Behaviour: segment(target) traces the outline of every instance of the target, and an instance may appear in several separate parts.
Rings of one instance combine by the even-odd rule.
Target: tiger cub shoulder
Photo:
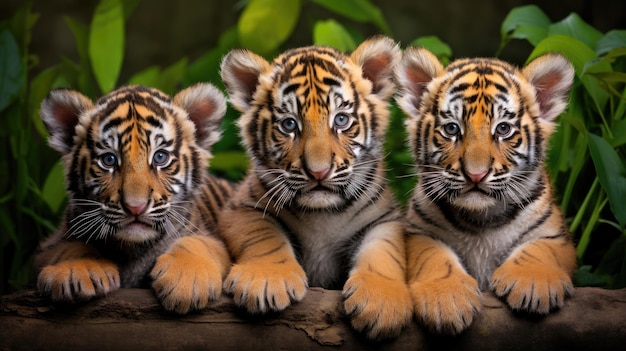
[[[228,254],[222,242],[214,234],[219,207],[233,190],[227,182],[209,176],[206,170],[211,147],[220,137],[219,125],[226,110],[225,96],[212,85],[203,83],[184,89],[172,98],[157,89],[141,86],[126,86],[113,91],[94,102],[79,92],[68,89],[54,89],[42,103],[40,115],[50,134],[49,144],[62,154],[69,199],[64,218],[56,232],[42,243],[35,259],[38,289],[53,299],[71,302],[85,300],[104,295],[120,287],[142,287],[152,283],[164,307],[181,313],[204,306],[221,293],[221,282],[229,264]],[[192,282],[199,276],[203,281]]]

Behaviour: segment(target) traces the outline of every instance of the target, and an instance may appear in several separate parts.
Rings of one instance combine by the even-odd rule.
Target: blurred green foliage
[[[241,11],[237,24],[222,33],[216,46],[194,61],[184,57],[167,67],[151,66],[135,73],[125,82],[118,81],[124,60],[125,26],[140,0],[100,0],[88,25],[68,17],[64,20],[73,33],[78,54],[77,62],[65,58],[35,76],[30,76],[38,59],[29,52],[31,30],[40,15],[31,12],[32,5],[29,1],[7,21],[0,24],[0,246],[2,251],[0,293],[33,286],[32,257],[39,240],[54,230],[62,215],[67,199],[63,188],[64,177],[58,154],[47,146],[45,129],[38,115],[39,104],[52,88],[72,87],[95,99],[120,85],[141,84],[158,88],[169,94],[196,82],[208,81],[223,88],[219,75],[219,64],[224,54],[234,47],[246,47],[269,59],[286,49],[283,45],[292,35],[305,5],[323,7],[332,17],[314,19],[311,28],[311,41],[302,45],[317,44],[334,46],[343,51],[351,51],[365,39],[352,24],[374,26],[380,33],[393,37],[383,13],[370,0],[248,0],[236,4]],[[532,5],[513,9],[502,23],[500,51],[512,40],[527,40],[534,48],[528,59],[550,51],[561,52],[573,62],[576,69],[576,82],[570,96],[570,106],[561,118],[557,133],[552,139],[549,166],[563,210],[576,240],[581,267],[574,275],[577,285],[594,285],[613,288],[626,286],[626,176],[624,160],[626,137],[626,96],[625,81],[626,31],[618,30],[601,33],[573,14],[555,23],[538,7]],[[406,146],[402,112],[394,104],[387,143],[388,176],[401,203],[405,204],[415,183],[413,161]],[[223,123],[224,136],[214,148],[211,172],[235,180],[242,179],[249,161],[240,145],[235,123],[237,115],[230,107]],[[452,49],[437,37],[425,35],[409,44],[428,47],[445,65],[454,59]]]

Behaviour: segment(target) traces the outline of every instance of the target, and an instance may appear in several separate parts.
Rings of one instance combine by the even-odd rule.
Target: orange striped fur
[[[512,309],[531,313],[544,314],[562,306],[565,298],[573,292],[571,276],[576,265],[575,251],[569,232],[554,198],[544,163],[549,138],[554,129],[554,121],[565,108],[574,73],[571,64],[560,55],[550,54],[539,57],[521,70],[497,59],[481,58],[457,60],[444,69],[435,56],[423,48],[408,48],[395,74],[402,88],[397,101],[405,113],[410,145],[416,161],[418,180],[408,211],[408,218],[413,227],[407,241],[408,279],[416,316],[424,325],[435,332],[456,334],[467,328],[480,308],[480,290],[490,290],[506,301]]]
[[[363,42],[350,56],[328,47],[312,46],[286,51],[270,63],[250,51],[234,49],[222,62],[222,77],[228,89],[232,105],[242,113],[239,122],[242,139],[252,161],[252,169],[222,213],[220,228],[235,262],[225,281],[225,289],[234,295],[234,301],[252,313],[279,311],[302,299],[309,285],[332,289],[343,289],[345,309],[354,327],[373,339],[396,336],[411,317],[411,304],[405,278],[404,227],[399,210],[384,177],[383,142],[389,117],[387,100],[394,91],[393,68],[400,58],[400,50],[391,39],[380,37]]]
[[[42,103],[41,116],[50,133],[50,145],[63,154],[69,200],[65,217],[56,233],[43,242],[35,260],[39,290],[53,299],[68,302],[81,301],[104,295],[120,287],[143,287],[152,284],[165,309],[181,313],[204,307],[222,293],[222,279],[231,263],[224,244],[213,235],[219,210],[233,190],[229,183],[209,176],[206,169],[211,147],[219,138],[219,125],[225,112],[226,102],[222,93],[210,84],[197,84],[178,93],[173,99],[158,90],[141,86],[131,86],[118,89],[94,102],[77,91],[62,89],[53,90]]]

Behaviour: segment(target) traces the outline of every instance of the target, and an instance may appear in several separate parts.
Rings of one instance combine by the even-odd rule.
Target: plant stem
[[[577,246],[577,256],[580,260],[583,256],[589,243],[592,231],[595,227],[598,222],[600,217],[600,213],[604,207],[608,202],[608,197],[606,197],[605,193],[601,192],[598,197],[596,204],[587,224],[586,225]]]

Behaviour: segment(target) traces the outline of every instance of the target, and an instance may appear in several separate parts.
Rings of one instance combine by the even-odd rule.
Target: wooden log
[[[122,289],[104,298],[74,306],[53,304],[33,291],[23,291],[0,297],[0,350],[195,350],[298,350],[329,349],[355,350],[622,350],[626,347],[626,289],[610,290],[595,288],[578,288],[562,309],[546,317],[529,316],[512,313],[500,300],[489,294],[483,297],[484,310],[468,330],[456,337],[431,335],[415,322],[406,327],[398,338],[382,342],[372,342],[352,330],[342,311],[341,292],[312,288],[304,300],[282,312],[263,316],[251,316],[235,307],[229,297],[224,297],[204,310],[182,316],[166,313],[160,306],[151,290],[141,289]]]

